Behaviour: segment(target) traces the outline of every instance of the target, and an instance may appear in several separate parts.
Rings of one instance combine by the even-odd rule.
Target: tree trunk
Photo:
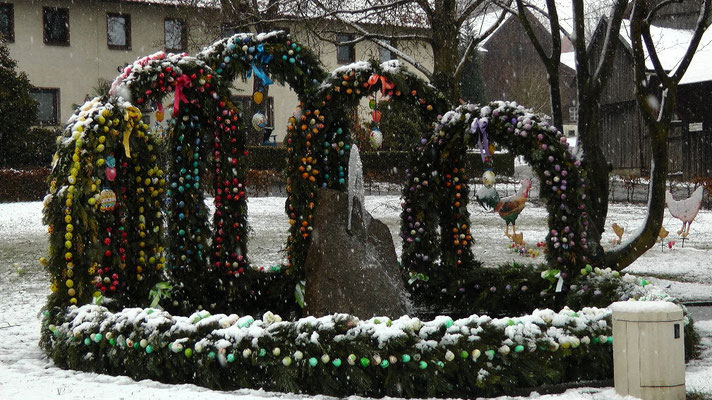
[[[592,226],[591,239],[598,243],[605,229],[605,223],[608,210],[609,175],[610,169],[600,145],[600,108],[598,99],[593,96],[589,96],[586,90],[579,91],[578,102],[578,125],[579,145],[582,151],[584,164],[587,174],[588,194],[591,206],[588,212]],[[592,254],[593,258],[597,258],[597,254]]]
[[[561,103],[560,78],[558,65],[547,65],[547,70],[550,100],[551,110],[551,116],[555,127],[560,130],[563,130],[563,117]]]
[[[460,89],[458,80],[454,77],[459,61],[459,47],[456,3],[455,1],[450,0],[443,2],[441,6],[433,10],[433,14],[430,22],[433,27],[432,47],[434,64],[431,82],[434,86],[444,94],[451,104],[458,104],[460,97]]]
[[[633,240],[606,253],[604,261],[606,266],[616,270],[622,270],[655,245],[664,219],[666,181],[668,170],[668,134],[673,106],[676,102],[676,95],[673,90],[668,90],[667,98],[663,100],[663,106],[662,117],[660,121],[656,120],[653,116],[643,113],[644,118],[650,133],[652,155],[648,201],[648,211],[643,228]],[[647,101],[647,97],[643,95],[638,101]]]

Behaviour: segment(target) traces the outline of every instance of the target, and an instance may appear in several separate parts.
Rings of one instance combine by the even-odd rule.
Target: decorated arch
[[[91,100],[77,110],[65,129],[53,163],[50,192],[45,201],[45,222],[50,226],[51,244],[48,267],[53,277],[52,305],[85,304],[101,297],[115,299],[146,299],[164,277],[163,270],[179,285],[173,292],[196,303],[184,306],[215,303],[216,298],[230,302],[249,282],[243,279],[243,287],[236,286],[234,277],[250,274],[247,247],[245,132],[241,114],[229,100],[229,83],[238,76],[245,79],[253,75],[267,85],[273,80],[289,84],[301,99],[314,92],[326,74],[314,55],[282,32],[267,34],[240,34],[218,41],[195,57],[160,52],[137,60],[114,81],[108,96]],[[153,135],[142,121],[142,113],[156,108],[157,119],[161,119],[163,101],[171,93],[174,98],[167,136]],[[206,176],[212,175],[215,212],[210,225],[204,199]]]
[[[550,270],[564,278],[577,276],[580,269],[592,262],[588,236],[589,219],[586,210],[587,203],[585,173],[561,132],[524,107],[511,102],[494,102],[484,106],[465,104],[441,116],[433,132],[423,137],[415,155],[403,194],[403,209],[401,231],[403,242],[402,264],[414,281],[424,286],[431,276],[440,276],[439,281],[463,274],[463,270],[470,268],[473,261],[470,214],[467,207],[469,201],[468,174],[463,165],[463,154],[472,147],[481,152],[485,162],[491,155],[488,143],[492,143],[523,157],[533,168],[542,185],[539,196],[547,205],[549,232],[546,238],[547,260]]]
[[[424,121],[434,121],[438,115],[446,110],[447,103],[442,95],[421,79],[408,71],[397,61],[381,63],[361,61],[335,70],[323,81],[316,92],[300,105],[298,112],[289,120],[287,141],[289,156],[287,188],[288,196],[286,207],[290,223],[287,268],[296,271],[295,275],[300,276],[301,271],[311,239],[312,220],[317,206],[317,190],[322,187],[345,191],[348,172],[349,148],[353,145],[351,135],[353,110],[361,99],[371,97],[370,104],[374,117],[378,115],[377,105],[379,101],[400,101],[412,105],[414,111],[420,114]],[[413,132],[419,136],[423,132]]]

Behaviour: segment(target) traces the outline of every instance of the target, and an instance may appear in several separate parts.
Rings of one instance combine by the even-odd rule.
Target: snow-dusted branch
[[[699,45],[703,35],[707,28],[707,22],[709,18],[711,10],[710,9],[710,0],[704,0],[701,6],[694,33],[686,52],[681,61],[672,78],[675,84],[679,83],[687,70]]]
[[[469,42],[459,62],[455,71],[455,77],[459,78],[465,65],[468,59],[472,53],[475,47],[494,32],[504,20],[507,14],[507,10],[502,10],[496,22],[491,26],[481,35],[476,37],[472,37]]]
[[[610,75],[609,72],[613,64],[612,60],[616,51],[619,32],[625,10],[628,4],[628,0],[616,0],[611,11],[607,21],[607,27],[604,41],[597,67],[591,77],[591,81],[595,88],[594,92],[601,90],[605,82]],[[584,37],[578,38],[578,35],[583,35],[585,31],[582,30],[576,34],[580,44],[577,48],[577,53],[581,50],[584,54],[586,50]],[[580,18],[581,29],[583,27],[583,6],[581,1],[581,15],[575,14],[576,26],[578,26]],[[580,67],[581,63],[588,60],[579,60],[577,55],[577,67]]]
[[[429,78],[432,76],[432,71],[428,70],[426,67],[411,56],[393,46],[383,39],[374,38],[372,41],[382,47],[387,49],[408,63],[412,65],[415,69],[419,71]],[[362,35],[366,36],[372,34],[358,24],[338,14],[333,15],[333,17]],[[321,9],[325,11],[329,9],[319,0],[314,0],[314,3]]]
[[[457,20],[457,24],[460,26],[478,9],[484,4],[485,0],[476,0],[466,7],[460,15]]]

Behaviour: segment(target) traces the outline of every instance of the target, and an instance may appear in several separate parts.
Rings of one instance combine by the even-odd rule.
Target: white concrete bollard
[[[621,395],[630,395],[646,400],[684,400],[686,396],[685,381],[683,312],[681,307],[670,302],[660,301],[629,301],[613,303],[610,307],[612,311],[613,332],[614,379],[616,392]]]

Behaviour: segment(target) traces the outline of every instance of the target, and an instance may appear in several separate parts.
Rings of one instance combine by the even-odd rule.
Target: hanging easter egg
[[[376,100],[372,98],[372,99],[369,100],[369,107],[371,110],[375,110],[376,106]]]
[[[255,91],[253,94],[253,101],[258,105],[260,105],[262,103],[264,95],[263,94],[261,91]]]
[[[373,127],[370,133],[369,140],[369,141],[371,145],[374,149],[376,149],[380,148],[383,142],[383,135],[381,131],[376,127]]]
[[[372,120],[377,123],[380,122],[382,115],[380,111],[378,110],[373,110],[371,114]]]
[[[495,153],[495,148],[494,144],[490,143],[488,147],[489,154],[492,155]]]
[[[258,131],[262,131],[265,128],[266,124],[266,118],[264,114],[257,112],[252,118],[252,125],[254,129]]]
[[[102,212],[113,211],[116,206],[116,196],[114,192],[110,189],[103,189],[100,194],[99,199],[100,205],[100,209]]]
[[[106,166],[109,167],[114,168],[116,164],[116,160],[114,156],[107,156],[105,160]]]
[[[160,109],[156,111],[155,116],[156,121],[161,122],[164,120],[164,113],[163,109]]]
[[[110,181],[114,181],[116,177],[117,173],[115,168],[111,167],[107,167],[105,171],[106,178]]]

